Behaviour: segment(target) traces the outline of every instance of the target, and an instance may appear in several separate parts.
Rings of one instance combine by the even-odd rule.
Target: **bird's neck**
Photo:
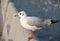
[[[27,16],[23,16],[23,17],[20,18],[23,19]]]

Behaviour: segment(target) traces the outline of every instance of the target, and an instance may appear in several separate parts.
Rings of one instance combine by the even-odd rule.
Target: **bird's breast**
[[[22,19],[21,18],[20,22],[22,26],[26,25],[26,20]]]
[[[31,26],[27,24],[27,20],[21,19],[20,22],[22,26],[26,29],[32,30],[34,27],[35,26]]]
[[[27,29],[29,29],[30,26],[27,24],[27,20],[23,19],[21,19],[20,22],[23,27]]]

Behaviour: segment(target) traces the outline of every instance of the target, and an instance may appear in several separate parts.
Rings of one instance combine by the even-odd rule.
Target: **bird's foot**
[[[28,41],[29,41],[34,38],[32,37],[34,36],[29,36],[31,37],[28,37]]]
[[[35,31],[32,31],[31,35],[32,36],[28,37],[28,41],[31,41],[29,40],[33,39]]]

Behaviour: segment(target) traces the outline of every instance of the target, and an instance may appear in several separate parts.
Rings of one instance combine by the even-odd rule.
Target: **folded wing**
[[[29,24],[31,26],[35,26],[40,27],[42,23],[42,19],[41,19],[37,17],[27,17],[27,24]]]

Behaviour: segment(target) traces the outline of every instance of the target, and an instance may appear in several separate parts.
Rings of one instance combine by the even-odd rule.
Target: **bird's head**
[[[18,13],[14,16],[25,17],[26,17],[26,12],[24,11],[22,11]]]

